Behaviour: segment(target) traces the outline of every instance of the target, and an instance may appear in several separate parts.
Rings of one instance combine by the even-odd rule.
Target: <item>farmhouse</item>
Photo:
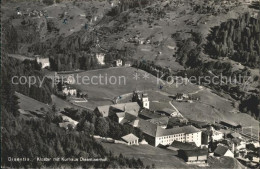
[[[208,155],[208,150],[206,149],[196,149],[192,150],[180,150],[179,156],[183,158],[188,164],[199,163],[207,163]]]
[[[77,92],[77,90],[73,88],[65,86],[64,86],[62,90],[63,93],[68,96],[71,95],[76,96]]]
[[[124,112],[116,113],[114,117],[115,121],[116,121],[121,124],[131,123],[132,122],[136,120],[137,119],[137,115],[139,115],[134,111],[127,111],[129,112]]]
[[[123,65],[122,60],[120,59],[118,59],[114,61],[114,66],[119,67]]]
[[[223,145],[218,145],[214,152],[215,157],[216,156],[220,156],[233,157],[234,159],[234,155],[229,149],[229,148]]]
[[[193,126],[189,126],[177,127],[169,129],[163,129],[162,127],[158,126],[157,125],[145,120],[139,119],[138,127],[143,131],[149,144],[156,146],[160,145],[158,144],[165,145],[169,145],[174,141],[176,140],[182,142],[193,142],[198,146],[202,145],[201,144],[201,131]]]
[[[59,123],[59,127],[61,127],[67,129],[68,129],[70,125],[72,128],[75,128],[78,123],[78,122],[74,120],[67,116],[62,115],[61,117],[62,117],[63,122]]]
[[[77,126],[73,124],[75,123],[71,122],[61,122],[63,123],[59,123],[59,127],[67,129],[69,129],[69,127],[73,128],[73,129]]]
[[[97,53],[96,56],[98,63],[98,64],[103,65],[105,65],[104,58],[105,60],[105,55],[102,53]]]
[[[138,137],[131,133],[125,136],[124,136],[120,138],[127,143],[129,145],[138,145],[139,140],[138,142],[139,138]]]
[[[125,67],[131,67],[132,63],[130,61],[126,61],[128,62],[125,62]]]
[[[65,77],[63,75],[62,79],[66,85],[67,84],[74,84],[75,82],[74,76],[73,75],[69,75]],[[63,78],[64,78],[65,79],[63,79]]]
[[[49,58],[41,58],[37,57],[37,63],[42,65],[42,68],[45,68],[50,66]]]
[[[185,101],[189,99],[189,96],[186,94],[181,93],[177,93],[176,98],[177,101]]]

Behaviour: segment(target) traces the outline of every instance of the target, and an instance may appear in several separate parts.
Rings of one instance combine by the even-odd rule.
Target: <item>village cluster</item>
[[[178,156],[189,164],[207,165],[207,161],[209,156],[219,157],[224,156],[235,158],[244,163],[249,163],[252,165],[257,165],[259,158],[256,154],[255,149],[259,147],[259,143],[254,139],[250,139],[247,135],[243,135],[243,127],[232,122],[223,120],[217,123],[212,124],[189,120],[183,116],[179,111],[166,108],[159,112],[157,112],[150,110],[150,103],[148,94],[140,91],[134,91],[132,94],[132,102],[124,103],[118,103],[110,105],[99,106],[95,108],[94,113],[99,116],[112,119],[114,121],[123,125],[130,125],[140,129],[144,134],[144,140],[141,140],[132,133],[122,137],[121,140],[114,140],[111,138],[104,138],[104,140],[117,144],[137,145],[142,144],[149,144],[156,147],[164,148],[178,152]],[[81,92],[71,86],[73,83],[73,78],[68,75],[63,78],[62,84],[58,79],[57,88],[60,84],[60,88],[58,91],[65,96],[82,98],[82,101],[87,101],[88,96],[86,92]],[[177,93],[174,99],[179,102],[190,102],[197,101],[201,98],[194,97],[190,95],[182,93]],[[68,125],[73,128],[79,123],[67,116],[63,115],[63,122],[58,126],[68,129]],[[122,60],[119,59],[114,61],[114,67],[131,66],[131,64],[123,65]],[[37,57],[37,61],[43,65],[43,68],[49,65],[48,60]],[[97,54],[97,58],[100,64],[104,63],[104,54]],[[169,125],[169,121],[174,122],[173,125]],[[62,78],[62,75],[57,76]]]
[[[141,144],[148,144],[153,146],[167,149],[178,152],[177,156],[183,159],[188,164],[194,164],[202,166],[207,164],[209,156],[221,157],[225,156],[235,158],[245,163],[251,163],[251,165],[257,165],[259,158],[256,154],[255,149],[259,146],[259,142],[250,139],[241,134],[241,129],[244,130],[240,125],[227,121],[223,120],[218,123],[212,124],[189,120],[183,116],[179,111],[166,108],[159,112],[157,112],[150,110],[150,106],[151,102],[149,100],[148,94],[141,91],[134,91],[132,95],[132,102],[120,103],[109,105],[99,106],[95,108],[94,113],[98,116],[108,118],[123,125],[130,125],[141,130],[144,135],[144,140],[142,140],[132,133],[124,136],[119,140],[115,140],[111,138],[103,138],[99,136],[93,136],[96,138],[101,138],[106,142],[117,144],[125,144],[131,146],[137,146]],[[75,128],[78,122],[67,117],[63,117],[64,122],[60,123],[60,127],[68,128],[68,124]],[[177,99],[182,100],[188,98],[179,93]],[[174,125],[169,125],[170,120]]]

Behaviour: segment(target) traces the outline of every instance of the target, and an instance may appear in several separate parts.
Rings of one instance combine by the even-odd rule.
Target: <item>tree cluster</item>
[[[4,84],[3,88],[10,88],[9,84],[11,84],[15,91],[16,91],[32,98],[36,100],[40,101],[44,103],[50,103],[52,102],[51,98],[51,94],[53,93],[52,83],[51,79],[46,78],[41,70],[41,65],[36,62],[38,61],[34,60],[26,60],[22,61],[9,57],[4,54],[2,58],[2,79],[4,83],[8,83],[6,85]],[[29,85],[29,80],[28,80],[30,76],[35,78],[36,82],[37,83]],[[40,86],[40,80],[42,80],[44,79],[42,86]],[[23,79],[20,77],[25,77],[23,78],[24,79],[19,81],[19,79]],[[24,84],[25,79],[24,78],[26,78],[26,83]],[[13,77],[18,77],[16,78]]]
[[[143,139],[143,134],[140,129],[134,127],[130,125],[122,125],[110,118],[99,117],[93,112],[83,111],[81,117],[81,119],[78,125],[77,126],[77,130],[80,131],[84,131],[88,132],[92,135],[95,134],[104,137],[110,137],[114,139],[120,140],[122,136],[132,133],[138,137],[139,137],[140,141]]]
[[[249,13],[245,13],[241,18],[237,19],[233,19],[227,22],[222,23],[221,25],[216,27],[212,29],[212,33],[208,37],[208,42],[205,48],[205,52],[213,58],[227,57],[231,59],[241,63],[241,64],[255,68],[260,66],[259,60],[260,52],[260,20],[252,17],[251,18]]]

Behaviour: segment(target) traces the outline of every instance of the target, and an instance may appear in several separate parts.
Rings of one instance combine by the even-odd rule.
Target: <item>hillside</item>
[[[259,65],[259,11],[256,4],[249,4],[242,1],[210,1],[204,2],[197,0],[165,1],[121,1],[120,3],[103,1],[62,2],[51,5],[42,4],[38,5],[23,2],[20,6],[22,12],[27,12],[26,5],[43,12],[42,16],[37,14],[37,17],[27,16],[16,16],[15,7],[12,3],[5,3],[3,10],[4,14],[11,17],[3,19],[3,27],[6,32],[4,38],[6,42],[12,44],[5,47],[8,53],[21,53],[29,56],[41,54],[42,56],[50,58],[51,69],[56,71],[73,70],[88,70],[109,67],[115,59],[119,59],[142,62],[136,66],[147,71],[155,68],[161,70],[170,70],[169,74],[180,75],[189,74],[189,76],[195,75],[209,76],[213,77],[221,73],[229,77],[247,76],[242,79],[243,83],[238,85],[225,84],[221,86],[217,85],[205,85],[220,95],[238,103],[240,111],[250,114],[257,119],[259,118],[259,73],[257,69]],[[106,66],[99,66],[95,54],[104,52]],[[248,100],[253,99],[252,105],[247,105]],[[33,32],[36,36],[29,36]],[[41,40],[41,36],[46,37]]]

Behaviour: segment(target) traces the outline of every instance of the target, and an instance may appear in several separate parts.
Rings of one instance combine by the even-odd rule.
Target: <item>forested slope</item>
[[[255,68],[257,68],[260,66],[259,62],[260,52],[260,18],[250,17],[249,13],[242,15],[242,17],[237,19],[233,19],[223,23],[219,26],[212,29],[212,33],[208,37],[208,42],[205,48],[205,52],[211,57],[216,59],[222,57],[228,57],[233,60],[241,63],[241,64]]]

